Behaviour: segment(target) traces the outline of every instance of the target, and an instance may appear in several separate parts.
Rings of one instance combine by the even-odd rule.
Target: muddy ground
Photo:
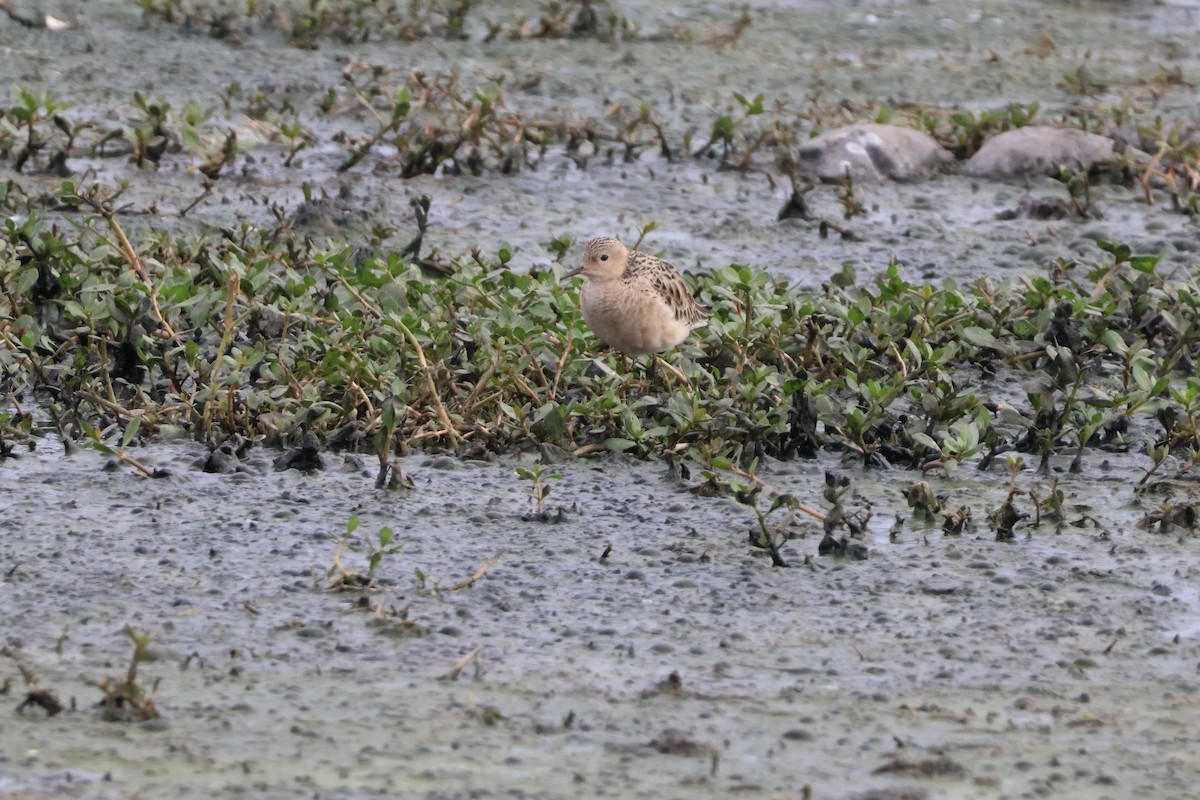
[[[150,482],[86,449],[67,457],[51,437],[33,453],[0,464],[0,593],[12,709],[25,694],[16,661],[78,709],[48,719],[35,708],[0,723],[0,796],[669,797],[857,797],[1193,797],[1200,782],[1200,603],[1194,535],[1135,527],[1161,503],[1194,498],[1194,486],[1172,481],[1138,499],[1132,487],[1150,465],[1138,441],[1128,454],[1090,454],[1080,476],[1055,463],[1067,501],[1066,524],[1018,525],[1016,542],[997,543],[985,516],[1000,506],[1008,483],[1003,468],[926,476],[955,505],[970,505],[977,527],[957,538],[910,520],[892,533],[913,473],[867,473],[835,459],[764,466],[767,480],[817,506],[826,468],[852,478],[858,505],[874,507],[865,562],[818,556],[816,523],[797,522],[780,570],[746,544],[752,515],[731,500],[699,498],[662,466],[612,458],[561,463],[548,500],[552,523],[527,519],[530,503],[514,470],[533,455],[482,463],[424,454],[403,462],[415,488],[402,494],[374,490],[372,463],[335,456],[322,474],[274,473],[264,452],[254,473],[215,477],[192,466],[202,450],[184,442],[135,449],[134,456],[173,474]],[[0,85],[41,87],[70,100],[73,114],[119,123],[135,88],[182,104],[214,98],[227,83],[295,94],[301,109],[336,84],[349,57],[394,68],[509,74],[520,108],[598,119],[613,101],[649,100],[673,130],[706,129],[736,89],[801,106],[810,95],[975,109],[1039,100],[1047,123],[1080,100],[1061,79],[1081,67],[1147,103],[1145,88],[1164,67],[1197,82],[1200,9],[1185,3],[755,3],[751,27],[734,47],[703,42],[729,30],[741,4],[688,2],[639,11],[621,3],[649,40],[622,42],[520,40],[395,42],[291,48],[277,30],[249,30],[232,42],[142,19],[135,3],[22,4],[64,18],[68,31],[29,30],[0,18]],[[815,287],[845,261],[871,273],[896,256],[912,279],[1030,274],[1061,255],[1095,260],[1094,238],[1126,240],[1139,252],[1165,252],[1162,271],[1193,269],[1200,243],[1196,222],[1121,186],[1095,188],[1101,220],[995,221],[1027,196],[1066,196],[1062,185],[1043,179],[1004,185],[950,176],[911,186],[860,187],[870,213],[851,222],[859,239],[817,238],[816,223],[774,220],[790,190],[764,173],[721,172],[705,161],[576,164],[552,150],[539,168],[511,176],[397,178],[375,162],[338,176],[339,148],[306,150],[302,167],[282,168],[279,147],[260,142],[186,219],[175,214],[201,193],[198,177],[183,154],[151,173],[108,159],[79,157],[68,166],[131,179],[128,228],[182,230],[272,221],[268,200],[297,215],[304,182],[347,196],[326,219],[296,218],[322,237],[355,239],[380,220],[396,224],[395,243],[410,237],[409,197],[433,197],[429,242],[454,254],[511,241],[520,267],[548,261],[552,234],[636,236],[639,223],[660,222],[649,244],[690,269],[743,261]],[[359,595],[324,590],[339,536],[355,513],[365,534],[391,525],[404,547],[380,565],[382,621],[355,606]],[[101,693],[87,682],[122,674],[132,650],[123,626],[149,633],[157,660],[141,666],[163,718],[137,725],[99,722],[90,708]],[[1187,82],[1160,93],[1150,112],[1194,122],[1197,90]],[[813,208],[837,220],[836,192],[817,189]],[[251,127],[236,113],[214,119],[212,135]],[[33,193],[58,179],[14,173],[2,172]],[[1018,483],[1045,496],[1053,478],[1025,471]],[[449,590],[502,553],[475,586]],[[362,549],[342,556],[347,566],[365,568]],[[488,4],[490,14],[515,15],[517,4]],[[455,663],[478,653],[452,681]]]
[[[807,784],[815,797],[1189,797],[1200,774],[1195,725],[1199,658],[1194,537],[1136,529],[1144,504],[1108,501],[1126,495],[1139,458],[1090,463],[1087,477],[1059,476],[1069,501],[1066,526],[1023,527],[1014,543],[997,543],[984,517],[1003,502],[1003,478],[966,469],[934,486],[980,518],[978,528],[957,538],[911,521],[891,536],[895,514],[908,512],[894,476],[862,476],[833,462],[774,465],[769,474],[779,488],[816,501],[824,467],[855,476],[857,502],[875,505],[866,562],[817,557],[818,526],[798,522],[781,570],[745,544],[753,517],[730,499],[699,499],[660,465],[608,460],[563,464],[548,500],[551,522],[534,522],[512,460],[489,464],[428,455],[402,462],[416,488],[401,494],[373,490],[371,471],[353,459],[319,474],[207,475],[191,466],[200,448],[182,444],[142,448],[138,457],[174,472],[172,479],[146,482],[86,451],[65,459],[48,443],[38,453],[5,465],[8,502],[0,551],[5,567],[6,640],[42,683],[80,706],[49,720],[34,710],[5,722],[0,790],[7,796],[251,796],[552,797],[799,796]],[[384,621],[356,607],[359,594],[324,592],[338,537],[356,513],[366,534],[392,525],[404,546],[379,567]],[[151,634],[158,660],[143,666],[142,680],[158,682],[159,721],[131,725],[96,721],[88,707],[100,694],[82,681],[120,675],[132,649],[119,631],[127,624]],[[501,556],[476,586],[449,591],[499,552]],[[1051,479],[1029,475],[1021,483],[1045,496]],[[478,659],[449,681],[455,662],[479,648]],[[366,568],[362,551],[343,556],[346,568]]]
[[[1091,193],[1098,220],[996,220],[1029,198],[1067,198],[1063,184],[1043,178],[1005,185],[952,175],[914,186],[857,186],[866,213],[845,223],[835,187],[822,187],[807,195],[814,220],[776,221],[792,190],[768,157],[757,159],[752,172],[720,171],[712,159],[665,161],[652,146],[629,165],[602,146],[583,168],[554,146],[538,164],[515,175],[397,177],[385,147],[345,174],[336,172],[349,150],[333,140],[372,131],[378,114],[347,100],[330,116],[317,111],[329,90],[348,96],[347,74],[360,78],[365,64],[383,69],[380,86],[396,90],[413,69],[432,75],[458,68],[466,88],[503,76],[506,106],[526,119],[602,122],[617,103],[629,110],[646,101],[678,154],[689,130],[697,147],[721,113],[739,114],[733,93],[763,94],[767,112],[786,122],[809,113],[833,121],[842,102],[876,110],[886,105],[915,120],[918,107],[976,112],[1039,102],[1036,122],[1053,125],[1081,106],[1127,107],[1132,125],[1194,123],[1200,55],[1192,45],[1200,20],[1197,3],[1085,2],[968,3],[758,3],[751,8],[752,23],[735,45],[722,45],[744,8],[740,3],[612,4],[639,32],[631,41],[497,39],[482,43],[484,19],[516,27],[535,16],[533,3],[486,3],[468,17],[468,41],[375,41],[349,46],[322,38],[314,51],[292,47],[279,27],[245,22],[230,39],[214,40],[202,25],[180,27],[141,18],[135,3],[104,0],[87,5],[40,3],[35,7],[76,24],[66,31],[30,30],[0,21],[0,84],[47,89],[71,103],[70,113],[103,131],[139,123],[130,104],[134,90],[179,112],[189,99],[214,112],[205,129],[212,153],[231,129],[246,152],[186,218],[177,215],[203,194],[196,156],[169,154],[158,170],[136,170],[123,159],[78,155],[67,167],[111,181],[130,179],[124,222],[131,229],[189,230],[275,224],[273,205],[319,241],[362,240],[380,223],[397,229],[388,244],[398,249],[416,232],[408,200],[426,194],[433,200],[426,246],[454,255],[513,244],[517,268],[549,263],[552,236],[616,235],[634,241],[645,222],[660,224],[645,245],[690,270],[748,262],[815,288],[844,262],[873,273],[894,257],[917,278],[1016,276],[1041,269],[1058,257],[1098,260],[1095,239],[1122,240],[1145,252],[1165,252],[1167,265],[1191,265],[1200,246],[1195,220],[1170,211],[1161,193],[1154,208],[1141,201],[1141,188],[1098,183]],[[317,140],[285,169],[285,148],[242,111],[265,106],[258,116],[298,120]],[[1098,95],[1081,96],[1066,79],[1082,71],[1089,82],[1109,87]],[[26,175],[19,182],[31,194],[57,187],[59,178]],[[854,238],[817,236],[821,218],[848,225]],[[220,96],[236,83],[240,88],[227,111]],[[304,204],[304,184],[327,202]],[[845,113],[846,122],[864,121],[861,111]],[[1178,68],[1184,83],[1162,81]]]

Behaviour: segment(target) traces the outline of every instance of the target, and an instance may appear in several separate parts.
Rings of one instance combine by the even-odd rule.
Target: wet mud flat
[[[186,24],[112,0],[86,6],[14,6],[26,17],[55,13],[71,26],[64,30],[30,29],[0,19],[0,83],[47,91],[68,104],[70,119],[95,126],[94,137],[144,124],[131,95],[163,103],[177,116],[191,102],[206,115],[192,152],[173,148],[152,168],[135,168],[117,145],[72,153],[64,169],[109,183],[130,182],[122,197],[122,223],[137,234],[167,229],[177,233],[277,224],[280,218],[319,241],[348,240],[397,251],[418,231],[409,202],[424,195],[432,200],[422,252],[451,256],[512,245],[515,268],[539,268],[551,263],[553,236],[616,235],[633,242],[647,222],[659,224],[645,244],[685,269],[716,269],[733,262],[759,266],[815,288],[843,263],[877,272],[892,258],[924,279],[1018,276],[1064,259],[1096,260],[1095,240],[1128,242],[1137,252],[1165,254],[1167,265],[1191,265],[1200,246],[1194,217],[1174,212],[1161,192],[1150,205],[1137,184],[1097,180],[1088,194],[1089,214],[1031,218],[1022,209],[1067,201],[1065,183],[1042,175],[1003,183],[950,174],[913,185],[856,183],[858,209],[847,222],[838,188],[820,185],[806,196],[811,219],[777,219],[792,191],[780,166],[766,149],[744,169],[722,169],[719,153],[689,159],[722,115],[740,116],[735,94],[763,96],[764,114],[744,121],[743,148],[772,119],[805,135],[879,117],[919,129],[923,113],[976,115],[1038,104],[1035,124],[1125,130],[1158,124],[1187,136],[1197,96],[1192,77],[1200,65],[1189,35],[1200,29],[1200,11],[1192,2],[894,4],[764,3],[751,11],[748,26],[735,38],[743,8],[735,2],[611,7],[631,27],[623,39],[530,40],[517,33],[538,14],[525,4],[483,3],[469,15],[464,39],[395,40],[384,33],[348,44],[333,36],[295,47],[287,25],[231,15],[218,25],[202,13]],[[353,95],[396,92],[413,71],[432,76],[455,74],[465,93],[500,82],[507,108],[522,119],[596,125],[612,134],[642,105],[664,128],[670,159],[651,138],[625,156],[620,145],[601,141],[577,151],[556,142],[511,170],[398,176],[395,150],[381,146],[343,172],[352,144],[370,136],[385,110]],[[238,135],[239,155],[206,192],[198,168],[232,130]],[[62,178],[30,166],[17,175],[6,162],[0,169],[31,195],[54,191]],[[312,142],[291,160],[280,126],[295,123]],[[845,226],[850,235],[821,236],[824,221]],[[486,37],[485,20],[503,26],[504,35]],[[332,113],[320,110],[330,93],[342,99]],[[357,87],[375,69],[379,79]]]
[[[87,450],[66,458],[47,446],[4,466],[7,503],[0,553],[5,572],[7,675],[15,659],[77,709],[49,717],[32,707],[0,728],[0,795],[7,797],[252,796],[557,797],[797,796],[808,785],[814,797],[1189,797],[1200,778],[1194,725],[1200,655],[1194,537],[1135,528],[1146,509],[1109,503],[1141,468],[1139,456],[1118,456],[1092,477],[1058,476],[1067,499],[1065,524],[1019,525],[1015,542],[998,542],[983,517],[1003,503],[1005,479],[964,468],[934,489],[972,508],[980,524],[956,537],[912,520],[894,528],[895,514],[909,510],[895,480],[856,477],[854,493],[874,506],[864,561],[817,556],[818,524],[797,521],[782,552],[792,567],[779,569],[745,543],[754,518],[732,499],[700,498],[663,466],[612,458],[556,465],[544,521],[534,516],[515,460],[469,461],[417,455],[401,463],[414,485],[406,492],[375,490],[371,473],[355,457],[309,476],[293,471],[218,477],[197,470],[202,447],[174,444],[137,448],[137,458],[174,474],[149,482]],[[123,671],[130,654],[126,624],[150,635],[154,659],[140,666],[139,680],[156,686],[160,719],[129,725],[98,720],[94,682]],[[403,548],[381,560],[376,593],[328,592],[328,572],[348,520],[357,514],[362,537],[390,525]],[[814,502],[832,461],[770,465],[773,484]],[[344,567],[366,569],[362,542],[340,555]],[[1044,491],[1050,479],[1025,472],[1020,484]],[[451,590],[500,554],[473,586]],[[24,692],[18,679],[6,699],[15,707]]]
[[[51,436],[32,453],[0,463],[0,576],[8,702],[15,709],[27,693],[18,664],[74,709],[50,717],[34,706],[0,724],[0,797],[254,796],[259,797],[792,797],[839,798],[1194,797],[1200,776],[1195,719],[1200,678],[1196,538],[1187,530],[1137,527],[1159,504],[1195,502],[1194,484],[1169,480],[1138,499],[1132,489],[1150,463],[1139,453],[1090,455],[1081,476],[1054,462],[1068,510],[1062,525],[1018,523],[1014,542],[998,542],[986,516],[1004,501],[1008,474],[964,464],[952,477],[863,470],[832,457],[762,466],[770,483],[816,505],[827,468],[852,480],[855,507],[872,505],[865,562],[818,555],[819,526],[799,520],[782,549],[786,570],[747,543],[755,518],[731,499],[699,498],[664,466],[614,456],[554,464],[546,522],[532,517],[519,455],[488,462],[420,454],[397,462],[414,481],[411,491],[376,491],[372,457],[330,455],[322,473],[272,472],[273,453],[256,452],[250,473],[216,477],[195,468],[203,448],[180,443],[131,448],[132,455],[173,475],[150,482],[86,449],[64,458]],[[122,219],[131,232],[193,232],[286,220],[318,239],[363,241],[379,223],[400,229],[379,248],[395,250],[412,234],[410,199],[432,198],[426,245],[455,254],[512,243],[518,269],[549,264],[551,235],[618,234],[631,241],[648,220],[660,222],[647,245],[690,270],[745,262],[814,288],[847,262],[876,273],[894,256],[912,281],[1043,274],[1058,258],[1092,260],[1100,238],[1163,256],[1163,272],[1195,270],[1196,218],[1142,200],[1139,187],[1098,182],[1090,195],[1099,217],[996,219],[1030,200],[1066,197],[1062,183],[1045,177],[998,183],[951,174],[913,185],[860,186],[854,237],[821,237],[819,221],[776,219],[791,189],[769,170],[721,171],[712,159],[663,159],[650,148],[630,163],[597,152],[585,167],[554,146],[539,165],[510,175],[396,177],[385,153],[344,174],[339,128],[359,137],[372,115],[324,118],[313,109],[356,60],[400,74],[458,68],[476,84],[501,71],[520,111],[601,119],[614,102],[652,104],[677,147],[685,129],[705,134],[736,92],[762,92],[795,112],[811,95],[849,104],[917,103],[972,110],[1039,101],[1039,119],[1054,123],[1082,102],[1118,103],[1127,89],[1145,118],[1195,119],[1194,3],[760,4],[739,46],[696,44],[728,32],[741,5],[686,3],[660,11],[629,8],[646,41],[492,41],[375,42],[297,49],[274,30],[250,32],[237,42],[143,18],[135,4],[44,7],[73,24],[67,31],[29,30],[0,17],[0,84],[53,90],[79,119],[128,125],[134,89],[182,107],[191,99],[218,110],[204,134],[217,143],[232,126],[252,145],[203,202],[195,155],[173,154],[154,170],[83,152],[66,165],[113,182],[131,178]],[[125,673],[132,648],[125,626],[149,636],[153,658],[138,669],[162,717],[130,725],[96,719],[97,682]],[[318,139],[296,168],[285,167],[279,141],[255,140],[242,112],[254,93],[295,103]],[[327,591],[339,539],[355,514],[361,522],[342,565],[366,570],[368,538],[388,525],[401,548],[380,560],[376,593]],[[912,520],[903,492],[923,476],[954,505],[970,505],[975,525],[957,537]],[[0,174],[35,195],[62,180],[2,163]],[[837,188],[820,187],[808,196],[816,217],[841,219]],[[1085,100],[1063,78],[1084,66],[1110,93]],[[1046,497],[1052,478],[1024,470],[1018,484]],[[216,95],[236,80],[244,92],[230,111]],[[1183,80],[1150,90],[1161,71],[1179,67]],[[496,558],[472,586],[452,590]],[[682,25],[696,41],[671,38]]]

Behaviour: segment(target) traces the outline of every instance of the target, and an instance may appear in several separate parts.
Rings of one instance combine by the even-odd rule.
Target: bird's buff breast
[[[634,355],[662,352],[680,343],[688,334],[689,328],[675,318],[666,304],[659,298],[648,292],[630,289],[619,282],[589,282],[581,290],[581,309],[585,320],[591,329],[602,341],[620,351]]]

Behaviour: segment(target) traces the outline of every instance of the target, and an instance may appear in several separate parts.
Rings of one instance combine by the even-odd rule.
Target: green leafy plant
[[[329,591],[333,592],[349,590],[366,591],[375,588],[375,576],[385,558],[402,550],[402,544],[396,542],[393,530],[387,526],[381,527],[374,538],[363,537],[362,542],[367,549],[368,567],[365,573],[346,568],[341,559],[360,523],[359,517],[355,514],[348,520],[345,534],[340,538],[334,556],[332,564],[326,573]]]
[[[159,682],[157,678],[148,689],[138,679],[139,665],[151,659],[149,648],[150,636],[134,629],[129,625],[122,630],[133,644],[133,652],[125,675],[121,678],[105,678],[99,681],[87,681],[101,690],[104,695],[100,703],[102,718],[108,721],[137,722],[155,719],[160,716],[156,703],[156,695]]]
[[[1009,104],[1002,110],[982,110],[970,112],[954,112],[949,116],[950,128],[948,133],[941,134],[937,126],[937,117],[930,117],[925,127],[942,140],[957,158],[965,159],[975,154],[990,135],[1030,125],[1039,111],[1039,103],[1033,102],[1026,106],[1018,104]]]
[[[235,434],[276,446],[290,445],[301,430],[330,446],[373,450],[385,484],[392,485],[391,457],[420,449],[443,449],[479,457],[549,443],[581,456],[615,449],[642,458],[719,457],[743,469],[757,459],[811,457],[822,451],[852,454],[868,467],[950,468],[973,461],[985,470],[1004,452],[1037,453],[1045,470],[1051,457],[1122,442],[1131,425],[1160,420],[1169,452],[1189,463],[1197,442],[1200,396],[1187,367],[1200,355],[1200,287],[1191,275],[1160,275],[1157,258],[1104,242],[1095,266],[1083,271],[1066,262],[1024,280],[914,283],[893,263],[869,280],[844,267],[820,294],[803,293],[751,265],[733,264],[687,279],[690,290],[713,309],[710,322],[665,359],[671,378],[621,368],[617,354],[599,352],[579,312],[577,286],[561,283],[554,269],[531,273],[513,269],[513,249],[443,258],[450,275],[431,279],[411,252],[374,255],[344,247],[322,248],[290,231],[244,228],[180,239],[160,234],[133,245],[118,222],[120,190],[65,185],[58,202],[76,208],[84,224],[67,239],[35,218],[6,222],[0,258],[4,303],[0,358],[13,393],[40,392],[39,415],[68,442],[81,436],[120,452],[137,437],[152,437],[164,426],[184,427],[206,442]],[[979,392],[980,374],[1008,383],[1033,378],[1044,387],[1002,409]],[[3,435],[13,441],[25,434],[14,424]]]
[[[751,156],[763,145],[773,140],[778,144],[791,145],[793,139],[777,121],[755,133],[747,135],[743,132],[751,119],[764,114],[764,95],[760,92],[751,98],[739,92],[733,92],[734,98],[741,110],[737,117],[730,113],[720,115],[714,120],[707,142],[692,150],[693,157],[697,158],[714,152],[715,146],[720,145],[722,161],[742,169],[749,166]]]
[[[516,467],[516,473],[520,479],[530,482],[526,493],[530,498],[534,518],[544,520],[548,519],[545,508],[545,501],[552,487],[546,481],[553,480],[560,480],[563,476],[558,473],[549,473],[544,469],[544,465],[539,461],[528,468],[522,467]]]
[[[52,172],[62,170],[73,143],[82,127],[75,125],[61,113],[68,107],[67,103],[47,92],[34,90],[26,87],[17,87],[16,92],[16,103],[0,117],[0,151],[4,153],[16,146],[16,142],[23,139],[13,158],[14,171],[20,172],[43,150],[53,144],[54,139],[50,127],[67,137],[66,142],[54,150],[42,167]],[[4,136],[11,131],[10,137]]]

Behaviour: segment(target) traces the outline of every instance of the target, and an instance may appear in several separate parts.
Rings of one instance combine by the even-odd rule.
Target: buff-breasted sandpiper
[[[585,281],[580,293],[580,304],[583,316],[592,331],[604,342],[619,351],[634,356],[664,352],[682,343],[693,329],[705,325],[710,315],[710,309],[697,303],[689,291],[677,269],[660,258],[638,251],[630,251],[619,240],[603,237],[590,240],[585,246],[582,266],[568,273],[567,278],[582,274]]]

